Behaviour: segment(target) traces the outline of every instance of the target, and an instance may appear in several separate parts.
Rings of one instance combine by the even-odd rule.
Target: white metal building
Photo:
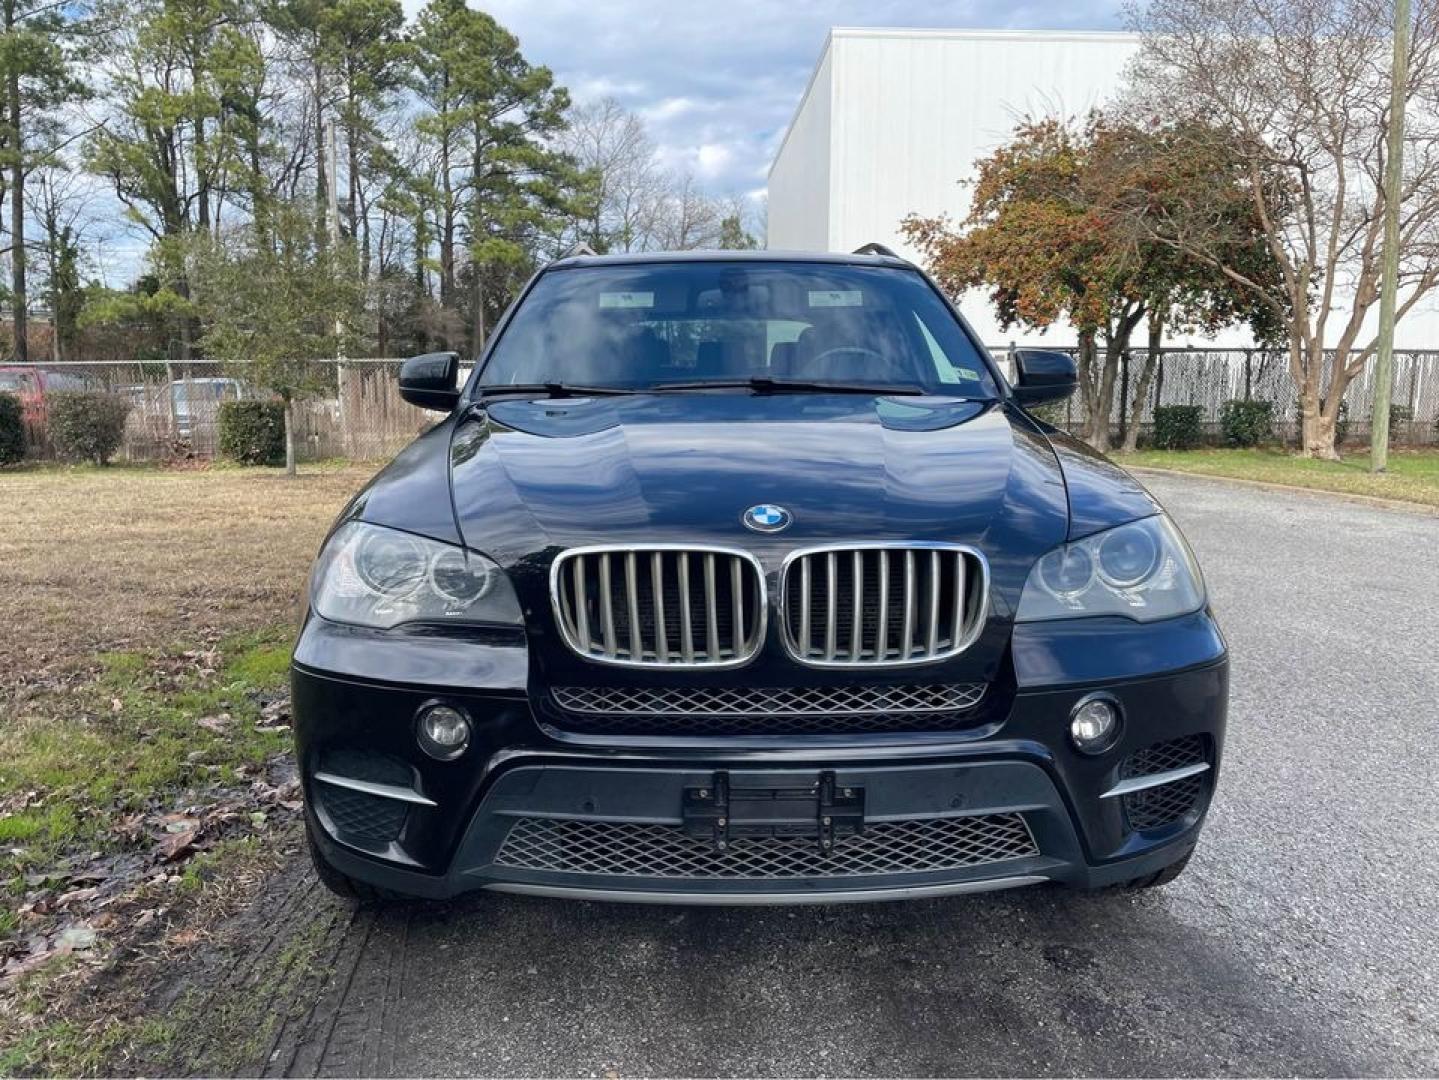
[[[770,171],[768,182],[768,245],[772,249],[848,251],[872,240],[913,259],[919,254],[900,234],[900,222],[908,215],[965,217],[971,197],[961,182],[972,177],[975,163],[1008,140],[1020,118],[1053,115],[1078,118],[1112,97],[1139,42],[1135,35],[1108,32],[870,29],[832,28]],[[984,296],[975,293],[963,301],[964,312],[986,342],[1073,343],[1075,333],[1067,326],[1055,326],[1043,335],[1019,328],[1001,331]],[[1396,343],[1402,348],[1432,348],[1439,344],[1439,295],[1428,296],[1399,324]],[[1169,338],[1165,344],[1243,346],[1252,343],[1244,329],[1233,329],[1214,340]]]

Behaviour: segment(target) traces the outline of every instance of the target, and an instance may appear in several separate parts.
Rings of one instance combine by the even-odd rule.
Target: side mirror
[[[1012,352],[1016,370],[1016,382],[1012,388],[1014,397],[1021,405],[1028,406],[1063,400],[1070,396],[1078,385],[1077,367],[1074,358],[1067,353],[1051,350],[1019,349]]]
[[[413,356],[403,362],[398,379],[401,397],[406,401],[422,408],[445,412],[453,411],[461,395],[458,385],[459,357],[457,352],[437,352]]]

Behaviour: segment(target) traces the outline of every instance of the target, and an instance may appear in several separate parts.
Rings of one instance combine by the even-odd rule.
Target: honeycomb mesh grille
[[[518,869],[609,876],[672,879],[776,879],[821,878],[952,870],[1038,855],[1038,851],[1023,818],[1017,814],[990,815],[870,824],[861,835],[837,838],[830,852],[821,851],[814,839],[794,837],[733,838],[725,851],[717,851],[709,841],[691,837],[679,826],[638,823],[521,818],[513,825],[495,861],[497,865]]]
[[[1157,828],[1181,820],[1193,811],[1203,795],[1207,781],[1203,773],[1123,795],[1123,807],[1131,827],[1138,830]],[[1208,759],[1205,739],[1196,735],[1154,744],[1129,756],[1121,769],[1121,777],[1125,779],[1148,776],[1204,762]]]
[[[1185,817],[1194,809],[1204,789],[1204,777],[1200,774],[1123,796],[1125,812],[1132,828],[1142,830],[1168,825]]]
[[[1152,775],[1206,761],[1205,745],[1201,736],[1195,735],[1153,744],[1129,756],[1122,767],[1121,775],[1124,779]]]
[[[570,730],[607,734],[717,735],[863,733],[946,730],[973,724],[971,712],[984,696],[984,684],[946,684],[837,687],[745,688],[558,687],[552,690],[552,701],[565,715],[563,726]]]
[[[408,809],[405,803],[348,789],[325,785],[321,796],[325,810],[338,833],[347,839],[387,842],[398,838]]]

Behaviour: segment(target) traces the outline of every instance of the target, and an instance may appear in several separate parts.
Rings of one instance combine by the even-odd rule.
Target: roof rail
[[[582,241],[574,244],[558,258],[563,259],[586,256],[594,257],[599,254],[592,249],[588,243]]]
[[[869,242],[854,250],[852,254],[861,255],[871,255],[895,258],[900,258],[893,250],[882,244],[875,242]]]

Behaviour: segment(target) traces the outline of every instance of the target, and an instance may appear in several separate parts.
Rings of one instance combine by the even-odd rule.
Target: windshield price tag
[[[808,290],[808,303],[810,307],[855,307],[862,306],[862,293],[858,290]]]
[[[599,297],[599,305],[601,309],[621,309],[654,308],[654,293],[650,291],[644,292],[636,291],[634,292],[600,292]]]

